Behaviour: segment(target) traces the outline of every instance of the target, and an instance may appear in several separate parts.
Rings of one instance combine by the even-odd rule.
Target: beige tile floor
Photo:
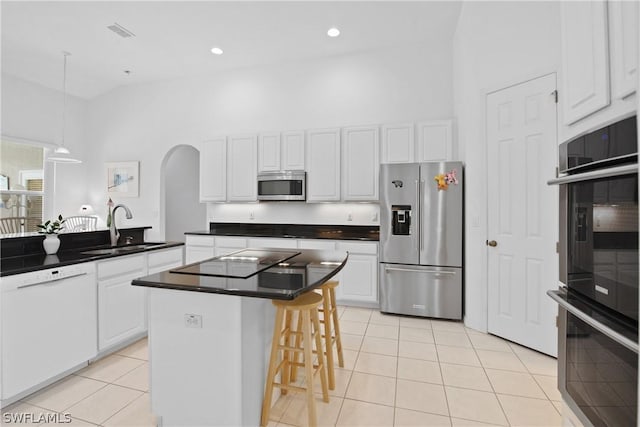
[[[319,424],[343,426],[466,426],[486,425],[561,426],[560,397],[556,387],[556,360],[499,338],[465,328],[462,323],[384,315],[375,310],[347,307],[340,307],[345,366],[336,370],[336,389],[330,392],[330,403],[321,402],[319,384],[315,385]],[[4,410],[9,412],[50,413],[71,414],[73,425],[130,426],[155,426],[156,420],[150,412],[147,345],[146,339],[141,341],[82,370]],[[271,414],[270,427],[306,424],[305,396],[291,392],[278,400]]]

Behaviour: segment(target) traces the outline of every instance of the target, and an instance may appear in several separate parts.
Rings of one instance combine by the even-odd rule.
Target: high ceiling
[[[1,1],[2,72],[58,90],[62,89],[63,50],[72,53],[68,60],[67,89],[70,94],[89,99],[122,85],[209,74],[220,70],[296,61],[418,43],[451,43],[460,10],[459,1],[429,2],[275,2],[153,1],[42,1]],[[106,28],[116,22],[133,33],[135,37],[123,38]],[[342,34],[336,38],[327,37],[329,27],[338,27]],[[210,48],[220,46],[225,52],[220,56],[211,54]]]

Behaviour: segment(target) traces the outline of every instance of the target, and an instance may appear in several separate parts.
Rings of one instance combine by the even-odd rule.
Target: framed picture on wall
[[[107,182],[107,194],[111,197],[139,197],[139,161],[131,161],[129,162],[106,162]]]

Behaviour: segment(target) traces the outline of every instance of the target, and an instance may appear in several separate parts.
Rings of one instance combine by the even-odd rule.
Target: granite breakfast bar
[[[259,425],[275,312],[271,299],[292,299],[323,284],[341,270],[347,261],[348,253],[342,252],[292,249],[246,249],[237,252],[134,280],[132,285],[148,287],[149,358],[150,364],[150,388],[152,411],[159,419],[159,425],[170,426]]]

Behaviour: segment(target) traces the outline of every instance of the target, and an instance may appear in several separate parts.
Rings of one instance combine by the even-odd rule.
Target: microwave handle
[[[638,172],[638,163],[625,165],[592,171],[577,174],[564,176],[559,178],[552,179],[546,182],[549,185],[558,185],[597,179],[629,174]]]
[[[568,302],[559,295],[559,291],[551,291],[551,290],[546,293],[550,297],[568,312],[575,316],[606,336],[621,345],[638,354],[639,352],[639,347],[637,343],[624,336],[594,319]]]

